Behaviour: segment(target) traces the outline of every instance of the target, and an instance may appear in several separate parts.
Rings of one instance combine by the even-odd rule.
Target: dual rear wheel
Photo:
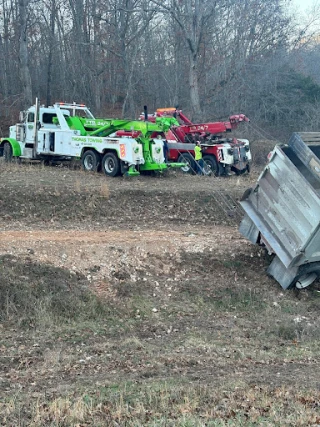
[[[105,174],[105,175],[109,176],[114,177],[120,174],[121,169],[120,166],[120,162],[118,158],[114,153],[110,152],[104,155],[102,159],[102,169]]]
[[[92,150],[86,150],[82,156],[81,160],[82,166],[85,171],[94,172],[100,171],[99,170],[101,166],[101,156],[96,151]]]
[[[100,154],[94,150],[87,150],[82,156],[81,160],[82,166],[85,171],[96,172],[102,170],[108,176],[114,177],[120,174],[120,162],[118,158],[114,153],[110,152],[106,153],[102,158]]]

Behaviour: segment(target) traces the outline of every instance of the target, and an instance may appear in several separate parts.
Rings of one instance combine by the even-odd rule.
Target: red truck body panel
[[[182,155],[187,152],[194,157],[194,147],[197,140],[200,140],[204,159],[216,167],[215,175],[227,174],[232,170],[237,173],[241,173],[250,169],[249,164],[251,157],[249,145],[249,141],[235,138],[228,138],[222,135],[230,132],[237,127],[240,122],[247,122],[250,120],[243,114],[233,115],[229,117],[229,121],[202,123],[195,124],[179,110],[175,108],[160,108],[153,114],[148,114],[147,119],[151,122],[156,122],[157,117],[174,117],[181,125],[172,125],[170,129],[165,133],[168,144],[168,160],[173,161],[182,161]],[[140,116],[141,121],[145,119],[145,115]]]

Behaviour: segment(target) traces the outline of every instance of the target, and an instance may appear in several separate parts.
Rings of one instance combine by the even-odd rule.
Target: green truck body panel
[[[92,119],[84,118],[76,116],[72,116],[67,118],[66,120],[70,129],[80,131],[82,136],[91,136],[106,137],[119,130],[130,131],[136,131],[140,132],[144,136],[150,135],[154,133],[163,133],[163,127],[153,123],[146,122],[134,120],[114,119]]]
[[[70,128],[71,129],[80,131],[81,135],[93,137],[106,137],[119,130],[128,131],[140,132],[140,136],[137,137],[137,141],[142,144],[145,163],[138,166],[140,171],[162,171],[167,169],[168,165],[165,163],[156,163],[152,158],[151,154],[152,134],[162,134],[163,130],[163,127],[153,123],[120,119],[89,119],[75,116],[73,117],[68,117],[67,122]],[[130,167],[126,174],[130,176],[138,175],[140,174],[131,167]],[[179,167],[179,165],[174,165],[175,167]]]
[[[176,118],[172,117],[157,117],[156,120],[156,124],[165,132],[169,131],[172,126],[180,126],[180,124]]]

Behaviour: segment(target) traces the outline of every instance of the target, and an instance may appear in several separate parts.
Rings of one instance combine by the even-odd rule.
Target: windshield
[[[94,119],[94,117],[90,110],[85,107],[83,108],[77,108],[69,107],[66,109],[70,112],[70,116],[78,116],[78,117]]]

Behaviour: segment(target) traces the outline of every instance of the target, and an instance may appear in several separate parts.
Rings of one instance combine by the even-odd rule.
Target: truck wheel
[[[289,287],[292,288],[303,289],[312,284],[316,279],[320,277],[320,262],[315,262],[305,265],[301,266],[296,277],[294,279]]]
[[[316,279],[318,277],[316,273],[312,272],[314,273],[305,274],[299,277],[300,278],[296,281],[295,285],[297,289],[303,289],[312,284]]]
[[[196,166],[195,161],[193,157],[190,153],[183,153],[182,155],[181,153],[178,159],[178,163],[186,163],[186,166],[181,167],[182,172],[187,173],[195,174],[196,172]]]
[[[10,143],[6,142],[5,141],[4,146],[3,153],[4,161],[8,163],[12,161],[13,153],[12,148]]]
[[[100,160],[101,162],[100,156],[97,152],[92,150],[87,150],[89,151],[84,152],[81,159],[82,166],[85,171],[90,171],[95,172],[99,170],[100,164]]]
[[[217,162],[216,158],[212,155],[205,155],[203,158],[203,159],[206,164],[208,168],[210,168],[212,173],[216,176],[221,176],[223,172],[223,168],[220,163]]]
[[[120,163],[118,157],[113,153],[106,153],[103,158],[102,161],[102,169],[105,174],[105,175],[109,176],[114,177],[118,175],[120,171]]]
[[[212,174],[212,170],[210,166],[204,161],[203,164],[203,175],[207,176],[211,176]]]

